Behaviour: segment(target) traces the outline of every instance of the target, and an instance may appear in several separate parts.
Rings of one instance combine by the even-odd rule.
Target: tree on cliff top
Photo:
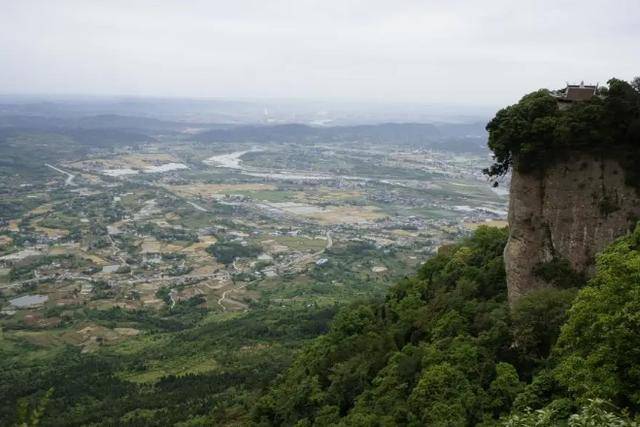
[[[590,100],[572,104],[569,108],[560,108],[556,97],[548,90],[542,89],[524,96],[518,103],[500,110],[487,125],[489,136],[488,145],[493,152],[495,164],[483,171],[491,177],[497,177],[505,174],[513,166],[523,173],[541,170],[555,159],[575,150],[593,152],[605,155],[618,155],[622,153],[623,166],[634,175],[640,150],[640,91],[638,90],[640,79],[634,81],[633,85],[622,80],[610,79],[607,87],[601,88],[598,94]],[[629,176],[636,183],[635,177]]]

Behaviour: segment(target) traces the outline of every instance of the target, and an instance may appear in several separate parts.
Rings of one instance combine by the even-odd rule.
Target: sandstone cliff
[[[521,296],[532,290],[549,285],[535,272],[542,263],[565,259],[575,271],[589,276],[593,271],[594,256],[616,238],[628,232],[640,217],[640,194],[632,187],[625,185],[625,172],[617,160],[596,158],[590,155],[571,153],[567,158],[572,160],[558,161],[544,169],[543,173],[523,174],[514,168],[511,184],[509,214],[510,237],[504,252],[508,286],[509,300],[511,305]]]

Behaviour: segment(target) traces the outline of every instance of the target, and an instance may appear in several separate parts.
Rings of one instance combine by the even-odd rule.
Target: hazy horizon
[[[382,1],[317,1],[155,2],[146,0],[101,2],[66,0],[55,2],[27,0],[5,3],[0,21],[0,93],[14,95],[149,97],[170,98],[252,100],[298,100],[363,103],[464,105],[491,108],[517,101],[523,93],[542,87],[560,87],[567,81],[605,82],[612,76],[630,80],[640,69],[640,60],[636,47],[640,32],[636,17],[640,15],[640,2],[618,1],[615,8],[605,1],[569,2],[435,2],[408,1],[400,4]]]

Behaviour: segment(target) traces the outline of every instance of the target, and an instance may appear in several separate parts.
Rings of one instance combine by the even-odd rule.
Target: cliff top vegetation
[[[640,185],[640,174],[636,171],[640,148],[640,78],[636,77],[631,83],[613,78],[607,82],[608,86],[599,88],[597,95],[587,101],[573,103],[567,108],[562,108],[553,93],[546,89],[541,89],[524,96],[518,103],[500,110],[486,126],[489,136],[489,147],[493,151],[495,163],[484,172],[491,177],[496,178],[507,173],[510,168],[515,167],[519,172],[527,173],[543,170],[545,166],[576,151],[587,151],[603,156],[618,156],[627,174],[627,179],[630,184]]]

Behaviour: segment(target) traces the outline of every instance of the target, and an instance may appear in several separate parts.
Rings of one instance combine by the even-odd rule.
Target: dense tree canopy
[[[257,245],[242,244],[236,241],[220,240],[207,248],[206,251],[213,256],[220,262],[226,265],[231,264],[237,258],[239,258],[255,256],[261,253],[260,249]]]
[[[404,279],[390,291],[384,303],[359,304],[344,310],[335,320],[330,333],[317,339],[296,361],[288,373],[258,405],[254,414],[257,423],[268,425],[334,425],[464,425],[497,418],[508,410],[516,394],[523,386],[513,365],[508,362],[517,358],[511,345],[502,252],[507,231],[482,227],[473,237],[459,244],[443,248],[421,268],[416,277]]]
[[[596,275],[589,285],[580,292],[569,312],[569,319],[563,327],[555,351],[561,360],[555,372],[560,382],[579,398],[605,398],[622,407],[627,407],[636,412],[640,411],[640,225],[633,234],[614,243],[598,258]]]
[[[405,279],[392,288],[384,302],[357,304],[342,310],[335,319],[329,333],[318,338],[298,356],[291,367],[261,399],[254,408],[253,419],[257,425],[342,426],[473,426],[637,426],[629,417],[640,411],[640,316],[640,227],[630,236],[617,241],[599,258],[597,276],[581,289],[583,281],[577,277],[573,287],[565,280],[563,288],[542,290],[528,295],[510,310],[506,301],[506,288],[502,255],[507,231],[482,227],[472,237],[457,244],[441,248],[438,255],[427,261],[415,277]]]
[[[524,96],[518,103],[500,110],[487,126],[489,134],[489,146],[494,154],[495,163],[484,172],[495,177],[505,174],[514,165],[524,172],[539,170],[554,160],[571,154],[572,150],[589,151],[602,155],[613,155],[619,157],[630,174],[628,178],[634,182],[638,182],[637,162],[640,151],[640,91],[637,85],[616,79],[611,79],[591,100],[572,104],[562,109],[550,90],[542,89]]]

